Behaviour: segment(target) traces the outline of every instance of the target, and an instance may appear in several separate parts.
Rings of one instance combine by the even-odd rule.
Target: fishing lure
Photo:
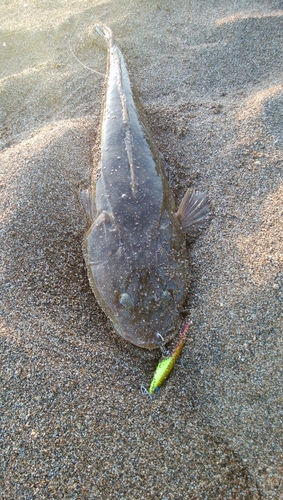
[[[154,374],[152,381],[150,385],[149,392],[150,395],[154,394],[161,386],[167,378],[172,370],[174,366],[176,361],[180,354],[185,343],[187,332],[191,322],[187,322],[185,325],[181,334],[181,337],[178,343],[173,350],[170,356],[163,359],[159,362]]]

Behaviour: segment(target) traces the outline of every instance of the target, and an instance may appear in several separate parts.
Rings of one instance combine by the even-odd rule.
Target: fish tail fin
[[[207,194],[205,193],[197,192],[193,189],[188,189],[183,199],[180,204],[179,208],[177,212],[177,216],[181,223],[183,230],[188,233],[189,237],[192,239],[196,238],[200,231],[206,226],[209,219],[210,212],[210,208]]]
[[[114,36],[111,29],[108,27],[104,25],[97,25],[96,28],[96,30],[101,37],[104,38],[111,46],[114,42]]]

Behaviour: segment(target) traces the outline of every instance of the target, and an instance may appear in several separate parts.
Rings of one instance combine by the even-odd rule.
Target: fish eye
[[[124,307],[126,309],[130,309],[132,308],[134,304],[132,298],[126,293],[122,293],[120,296],[119,301],[120,305]]]
[[[164,302],[165,301],[169,302],[171,299],[172,298],[170,293],[166,290],[162,292],[161,298]]]

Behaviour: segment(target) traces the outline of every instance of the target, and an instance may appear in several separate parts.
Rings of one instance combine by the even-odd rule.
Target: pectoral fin
[[[188,233],[190,238],[195,238],[199,233],[206,225],[209,219],[210,209],[208,198],[206,193],[197,192],[193,189],[188,189],[181,203],[177,212],[177,216],[181,223],[183,230]]]

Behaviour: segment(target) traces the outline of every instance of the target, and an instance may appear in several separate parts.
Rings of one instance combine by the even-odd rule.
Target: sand
[[[1,221],[1,449],[0,497],[4,499],[282,499],[282,388],[283,272],[283,154],[283,86],[282,71],[283,5],[280,0],[190,1],[83,0],[38,2],[13,0],[0,5]],[[171,377],[151,402],[139,392],[142,384],[148,387],[160,354],[139,349],[119,338],[96,302],[88,284],[81,247],[86,221],[79,197],[80,188],[88,185],[93,165],[93,150],[98,132],[104,78],[79,65],[72,51],[85,65],[104,73],[107,58],[94,29],[100,21],[111,27],[124,54],[160,152],[164,155],[177,204],[189,185],[208,192],[214,213],[210,226],[189,249],[191,271],[187,307],[192,322],[189,339]]]

